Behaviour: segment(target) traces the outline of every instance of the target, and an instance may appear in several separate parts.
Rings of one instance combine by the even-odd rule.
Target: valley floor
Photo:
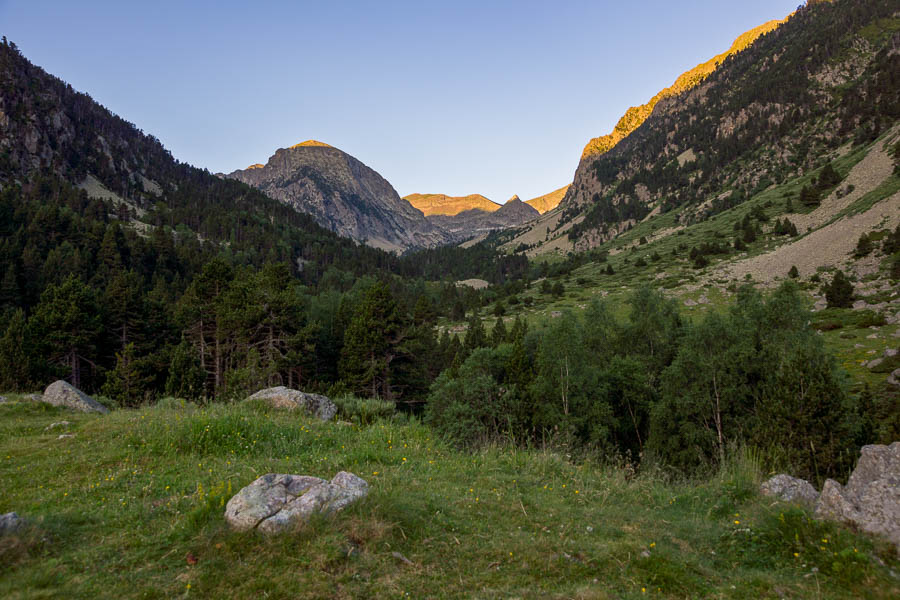
[[[737,453],[726,469],[704,481],[674,482],[656,472],[634,474],[627,464],[603,466],[547,451],[493,448],[475,453],[458,452],[440,441],[428,427],[401,417],[364,426],[306,421],[293,414],[251,405],[219,405],[201,409],[167,400],[152,408],[116,411],[107,416],[83,415],[15,400],[0,405],[0,512],[16,511],[32,523],[24,532],[0,539],[0,596],[7,598],[173,598],[298,598],[898,598],[900,565],[892,548],[834,525],[814,521],[802,510],[759,497],[757,489],[766,469],[747,452]],[[352,471],[370,482],[371,495],[334,518],[318,520],[295,534],[272,538],[229,532],[223,519],[224,504],[237,490],[266,472],[310,474],[329,478],[340,470]]]

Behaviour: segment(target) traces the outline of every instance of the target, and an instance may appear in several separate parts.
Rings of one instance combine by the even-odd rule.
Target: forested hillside
[[[755,193],[822,166],[822,158],[847,143],[860,144],[874,140],[900,117],[900,27],[894,3],[883,0],[863,0],[856,2],[821,2],[802,7],[782,25],[761,37],[743,51],[731,55],[697,87],[660,100],[644,123],[605,154],[586,154],[579,165],[574,182],[561,205],[565,212],[556,229],[569,225],[567,236],[581,249],[599,245],[655,211],[664,213],[702,204],[699,216],[692,210],[685,220],[705,218],[739,204]]]
[[[680,269],[688,253],[696,270],[732,250],[728,236],[737,234],[745,252],[800,233],[790,220],[768,225],[782,209],[767,197],[744,214],[729,213],[727,230],[692,230],[665,252],[638,256],[603,250],[575,253],[559,261],[529,261],[522,253],[497,254],[510,235],[496,232],[472,248],[445,247],[399,257],[347,241],[315,225],[310,218],[237,182],[174,161],[159,143],[31,64],[9,42],[2,44],[2,226],[0,301],[0,389],[31,391],[60,376],[118,406],[135,406],[169,396],[208,403],[242,398],[261,387],[282,384],[339,397],[361,396],[420,413],[440,432],[464,446],[495,442],[565,448],[582,455],[653,461],[683,473],[702,472],[722,464],[729,449],[748,444],[765,453],[772,430],[785,435],[778,461],[809,477],[841,474],[858,446],[897,435],[896,396],[877,396],[851,385],[815,330],[803,293],[813,282],[785,283],[771,297],[732,283],[733,306],[687,319],[676,302],[652,287],[673,288],[694,276],[639,271],[650,263]],[[773,179],[814,164],[817,151],[839,143],[829,116],[848,117],[843,143],[855,135],[861,147],[888,125],[896,105],[892,23],[882,3],[868,1],[806,9],[743,53],[728,59],[689,100],[661,101],[644,125],[590,165],[598,199],[572,235],[641,216],[650,204],[614,200],[628,189],[658,196],[663,218],[671,203],[694,202],[732,176],[740,186],[762,185],[751,172],[737,172],[739,158],[773,140],[818,140]],[[711,125],[765,97],[772,106],[818,98],[817,88],[791,74],[809,49],[823,60],[846,46],[838,34],[872,24],[882,27],[872,31],[864,75],[845,80],[854,97],[877,99],[874,108],[849,98],[792,108],[778,124],[747,118],[728,135],[716,136]],[[598,288],[560,312],[535,309],[618,273],[618,304],[605,304]],[[807,180],[798,201],[835,189],[843,174],[823,169]],[[682,152],[686,144],[699,149],[695,161],[659,160],[657,153]],[[878,231],[879,254],[896,252],[892,231]],[[573,214],[579,205],[570,201],[564,214]],[[778,47],[779,60],[763,60]],[[713,203],[711,212],[734,207]]]
[[[478,292],[454,285],[454,280],[478,277],[500,284],[525,272],[528,263],[523,257],[501,257],[489,247],[435,249],[408,259],[364,246],[324,230],[309,217],[242,184],[176,161],[157,141],[29,62],[10,41],[0,44],[0,267],[0,328],[5,332],[1,346],[0,388],[27,390],[62,375],[91,392],[102,392],[121,404],[134,405],[170,393],[199,398],[234,396],[262,383],[287,383],[326,390],[340,379],[339,365],[345,330],[361,309],[365,292],[374,287],[392,290],[384,299],[397,314],[390,326],[403,331],[390,350],[402,344],[402,355],[426,358],[418,370],[438,368],[416,344],[437,344],[431,329],[420,327],[442,313],[467,310],[482,303]],[[430,380],[410,372],[411,384],[400,381],[384,390],[391,397],[422,398]],[[342,379],[353,388],[359,381]]]

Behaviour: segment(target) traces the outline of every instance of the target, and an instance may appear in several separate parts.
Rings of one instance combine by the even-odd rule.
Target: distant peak
[[[296,144],[290,147],[292,149],[302,147],[320,147],[333,148],[328,144],[315,140],[308,140],[303,142]]]
[[[514,195],[506,202],[508,203],[521,202],[521,200],[518,195]]]
[[[257,163],[255,164],[253,164],[247,167],[246,170],[257,169],[262,168],[265,166],[263,164]]]

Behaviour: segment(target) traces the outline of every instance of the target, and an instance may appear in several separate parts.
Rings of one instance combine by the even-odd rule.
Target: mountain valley
[[[5,36],[0,44],[0,479],[0,597],[76,597],[805,598],[900,597],[900,505],[890,484],[900,471],[900,7],[888,0],[811,0],[786,17],[750,29],[722,53],[686,72],[643,105],[629,108],[610,134],[588,139],[569,184],[530,200],[415,193],[402,197],[384,177],[348,153],[315,139],[275,150],[265,162],[218,175],[179,161],[156,139],[33,63]],[[279,536],[232,530],[223,515],[240,489],[266,477],[349,477],[363,478],[366,494]],[[844,497],[861,476],[867,453],[878,453],[883,495]],[[49,401],[61,379],[88,397],[99,412],[80,413]],[[817,501],[766,491],[775,473],[802,477]],[[289,393],[316,400],[327,416],[259,399]],[[865,528],[846,515],[880,510],[880,529]]]

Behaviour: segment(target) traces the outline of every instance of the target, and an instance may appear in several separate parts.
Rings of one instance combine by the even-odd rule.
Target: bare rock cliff
[[[226,177],[244,182],[262,191],[268,195],[314,217],[319,224],[339,234],[382,249],[399,252],[412,248],[434,247],[451,241],[448,234],[432,224],[407,201],[402,199],[387,180],[355,158],[338,149],[319,142],[309,141],[284,149],[280,149],[263,165],[257,165],[230,173]]]

